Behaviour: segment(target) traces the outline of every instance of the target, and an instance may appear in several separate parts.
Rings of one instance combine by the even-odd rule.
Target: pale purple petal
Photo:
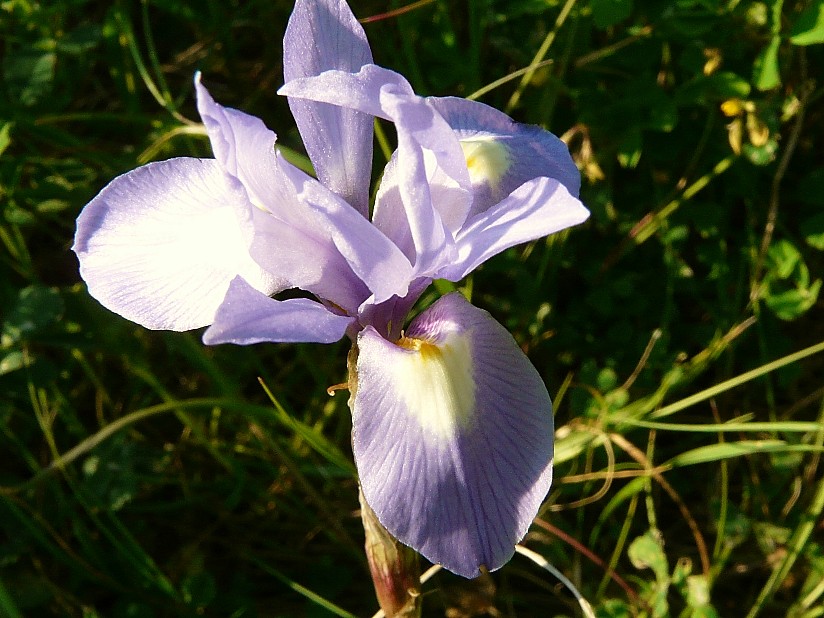
[[[426,100],[416,95],[406,80],[395,72],[373,65],[366,65],[357,73],[329,71],[316,77],[291,81],[281,88],[280,93],[350,107],[394,122],[398,135],[396,174],[386,180],[388,185],[382,197],[403,205],[414,252],[414,275],[426,276],[453,258],[454,250],[450,228],[457,228],[456,222],[463,222],[469,207],[468,194],[463,201],[450,201],[449,208],[443,215],[434,202],[429,181],[432,174],[427,171],[427,151],[435,158],[429,169],[440,168],[458,190],[469,190],[469,178],[463,153],[454,132]],[[394,205],[386,209],[394,211],[391,218],[397,220],[399,207]],[[403,245],[405,239],[399,238],[399,244]],[[410,251],[406,249],[406,255],[411,259]]]
[[[213,325],[203,334],[203,341],[208,345],[227,343],[246,345],[263,342],[306,342],[331,343],[339,340],[344,336],[348,327],[354,322],[354,318],[334,313],[318,302],[304,298],[279,301],[257,291],[239,277],[231,282],[224,301],[218,308]]]
[[[468,187],[469,183],[464,156],[457,139],[446,122],[427,99],[417,96],[406,79],[398,73],[376,65],[366,65],[356,72],[350,72],[331,70],[310,78],[290,80],[279,90],[279,94],[291,97],[323,102],[359,111],[394,122],[398,133],[406,133],[417,143],[435,154],[439,166],[462,187]]]
[[[461,230],[457,238],[458,258],[438,272],[435,276],[455,281],[460,280],[479,265],[491,257],[512,246],[546,236],[582,222],[588,218],[589,212],[578,199],[570,195],[565,186],[551,178],[537,178],[522,185],[501,202],[470,219]]]
[[[199,110],[209,133],[215,155],[231,179],[237,179],[240,190],[245,191],[257,209],[253,213],[256,231],[250,254],[264,267],[290,283],[290,287],[298,287],[335,302],[353,312],[371,292],[355,275],[346,260],[334,246],[334,236],[324,214],[300,198],[292,176],[299,174],[309,178],[274,150],[276,136],[257,118],[217,104],[202,85],[198,75],[196,82]],[[370,227],[369,222],[352,208],[348,207],[355,222]]]
[[[373,118],[361,112],[325,103],[290,97],[289,104],[301,134],[306,149],[320,181],[355,207],[364,217],[368,217],[369,186],[371,174],[373,132]],[[364,31],[344,0],[298,0],[289,21],[284,38],[284,77],[286,82],[305,77],[311,77],[332,69],[356,73],[363,65],[372,63],[372,56]]]
[[[288,287],[301,289],[334,303],[352,314],[371,293],[367,287],[355,274],[329,237],[323,233],[322,228],[312,226],[318,217],[306,216],[306,224],[296,226],[265,211],[254,211],[255,235],[251,248],[251,254],[258,263],[269,271],[281,273],[288,282]],[[305,208],[305,204],[295,201],[296,208]]]
[[[397,345],[384,339],[369,327],[358,335],[357,386],[353,409],[353,447],[364,496],[390,533],[429,559],[466,578],[478,576],[482,566],[494,571],[512,558],[515,544],[524,536],[550,486],[552,473],[553,423],[551,402],[541,378],[508,332],[484,311],[477,309],[456,293],[440,299],[412,323],[405,337]]]
[[[256,234],[251,253],[259,263],[269,270],[283,275],[296,287],[309,291],[354,313],[363,301],[372,295],[379,303],[395,295],[404,296],[407,291],[412,269],[410,262],[395,244],[344,200],[277,154],[273,171],[274,181],[266,203],[267,209],[255,212]]]
[[[418,253],[423,251],[420,240],[417,246],[412,236],[404,198],[411,205],[415,203],[406,186],[417,187],[424,185],[429,194],[427,199],[431,201],[434,211],[440,219],[439,223],[445,228],[444,241],[440,248],[445,253],[435,260],[431,260],[427,270],[419,261],[416,273],[425,277],[444,263],[448,263],[455,257],[451,247],[446,246],[447,233],[454,237],[464,222],[470,205],[470,193],[445,174],[437,164],[431,151],[423,150],[425,177],[419,173],[413,175],[419,168],[399,166],[399,159],[409,160],[401,156],[400,149],[394,153],[386,166],[377,191],[373,216],[373,224],[393,241],[411,261],[415,261]],[[417,235],[425,240],[427,232],[422,228]]]
[[[395,295],[405,296],[412,276],[412,266],[396,244],[346,202],[317,181],[297,168],[282,160],[280,167],[284,175],[294,187],[298,199],[309,207],[316,216],[318,230],[326,234],[354,272],[366,285],[374,296],[372,302],[380,303]]]
[[[577,198],[580,187],[580,174],[569,153],[567,146],[553,134],[539,127],[515,122],[505,114],[482,103],[454,97],[434,98],[427,99],[457,134],[467,160],[474,195],[470,216],[484,211],[501,200],[525,182],[538,177],[547,177],[556,179],[565,186],[571,195]]]
[[[207,130],[216,160],[229,176],[231,182],[247,193],[251,201],[259,207],[275,210],[278,206],[278,197],[282,190],[280,186],[276,167],[275,154],[276,134],[267,128],[260,119],[231,108],[224,107],[215,102],[205,87],[201,84],[200,73],[196,73],[195,80],[198,110]]]
[[[282,283],[261,269],[249,255],[252,231],[248,205],[245,195],[228,184],[220,166],[213,160],[181,158],[149,164],[116,178],[87,205],[78,218],[74,249],[79,258],[81,275],[87,283],[90,294],[114,312],[151,329],[187,330],[209,324],[232,279],[239,274],[258,289],[270,294]]]

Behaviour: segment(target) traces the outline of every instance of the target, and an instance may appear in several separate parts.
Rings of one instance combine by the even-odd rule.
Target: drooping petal
[[[553,440],[552,404],[540,376],[506,330],[485,312],[472,306],[457,293],[443,297],[413,321],[404,338],[394,345],[368,327],[358,336],[357,382],[353,410],[353,447],[364,495],[383,525],[398,539],[416,549],[425,557],[464,577],[478,576],[481,565],[491,570],[501,567],[514,554],[514,545],[524,536],[551,483]]]
[[[328,71],[316,77],[291,81],[283,86],[279,92],[288,96],[327,102],[359,110],[394,122],[398,135],[398,144],[396,172],[391,189],[384,193],[403,205],[415,254],[413,264],[415,276],[426,276],[439,266],[451,260],[454,254],[452,235],[433,201],[427,173],[426,152],[431,152],[437,165],[461,190],[468,191],[469,178],[464,156],[454,132],[426,100],[415,95],[409,83],[398,73],[373,65],[366,65],[358,73],[347,73],[340,71]],[[468,194],[459,213],[449,212],[447,219],[463,221],[469,208]]]
[[[577,198],[571,196],[565,186],[551,178],[536,178],[519,187],[501,202],[469,219],[457,237],[458,258],[438,272],[435,276],[455,281],[460,280],[482,263],[491,257],[512,246],[546,236],[586,220],[590,213]]]
[[[260,268],[248,254],[252,232],[245,195],[230,186],[219,164],[213,160],[181,158],[149,164],[116,178],[85,207],[78,219],[74,250],[79,259],[81,275],[88,284],[89,292],[105,306],[119,314],[150,329],[188,330],[209,324],[232,279],[239,274],[256,288],[268,294],[283,284]]]
[[[303,139],[305,147],[320,181],[355,207],[364,217],[368,217],[368,206],[373,144],[373,118],[359,111],[305,99],[289,98],[289,104]],[[356,73],[363,65],[372,63],[371,52],[364,31],[344,0],[298,0],[289,21],[284,38],[284,81],[314,76],[328,70],[336,69]]]
[[[245,345],[263,342],[306,342],[331,343],[340,340],[354,321],[353,317],[333,313],[316,301],[301,298],[279,301],[257,291],[238,276],[231,282],[224,301],[217,310],[214,322],[204,333],[203,340],[207,345],[226,343]]]
[[[457,134],[466,159],[474,195],[470,216],[483,212],[501,200],[525,182],[538,177],[554,178],[564,185],[572,196],[577,197],[580,189],[580,174],[569,153],[567,146],[553,134],[537,126],[517,123],[500,111],[479,102],[455,97],[432,98],[427,99]]]
[[[254,214],[255,224],[255,235],[250,252],[254,259],[265,268],[282,274],[290,282],[286,287],[299,288],[338,305],[348,312],[354,313],[363,301],[371,295],[369,289],[355,274],[329,237],[323,234],[322,228],[311,225],[318,217],[307,216],[308,224],[294,225],[267,212],[257,210]],[[304,205],[296,201],[295,206],[301,209]]]

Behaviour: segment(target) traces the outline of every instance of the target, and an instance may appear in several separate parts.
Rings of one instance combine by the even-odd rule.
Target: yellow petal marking
[[[420,339],[403,337],[397,344],[408,351],[397,363],[393,363],[398,392],[411,416],[415,418],[427,432],[438,438],[448,438],[455,435],[458,430],[466,428],[473,420],[475,409],[475,385],[473,377],[471,346],[468,335],[449,333],[442,341],[435,343]]]
[[[511,159],[509,151],[505,145],[491,136],[481,136],[459,141],[467,163],[470,179],[473,184],[488,183],[494,190],[511,165]]]

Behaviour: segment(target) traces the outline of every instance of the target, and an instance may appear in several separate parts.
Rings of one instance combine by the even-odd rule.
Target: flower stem
[[[362,518],[365,535],[365,548],[378,602],[387,618],[417,618],[421,617],[420,572],[418,553],[399,542],[382,526],[364,498],[363,493],[359,491]]]

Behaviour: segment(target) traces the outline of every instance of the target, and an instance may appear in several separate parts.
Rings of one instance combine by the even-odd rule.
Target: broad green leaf
[[[796,45],[810,45],[824,42],[824,0],[813,0],[811,4],[799,14],[790,32],[790,42]]]
[[[725,101],[732,98],[747,99],[750,94],[752,88],[748,80],[735,73],[728,71],[721,71],[708,76],[701,75],[694,78],[680,87],[676,92],[676,101],[680,104],[702,104]]]
[[[688,606],[694,609],[705,608],[709,605],[710,599],[710,594],[709,585],[707,579],[704,575],[692,575],[687,578],[687,595],[686,599]],[[702,614],[706,616],[711,614]]]
[[[68,33],[63,37],[57,40],[56,44],[56,48],[59,52],[75,56],[90,52],[101,42],[103,33],[101,24],[83,24]]]
[[[765,299],[766,304],[775,314],[780,319],[788,321],[798,318],[810,309],[816,303],[821,286],[821,280],[816,280],[809,288],[797,288],[788,290],[775,294],[768,295]]]
[[[23,353],[19,350],[15,350],[0,358],[0,376],[10,373],[26,366],[26,360]]]
[[[59,293],[56,289],[36,284],[25,288],[20,291],[16,305],[12,308],[2,326],[2,336],[4,344],[16,342],[33,334],[57,321],[64,311],[64,305]]]
[[[32,106],[44,99],[52,90],[56,64],[56,54],[52,51],[44,51],[33,46],[28,48],[20,49],[6,56],[3,65],[3,73],[9,95],[23,106],[28,107]]]
[[[750,162],[759,166],[764,166],[769,164],[774,161],[778,150],[778,143],[774,138],[770,138],[763,146],[756,146],[748,142],[743,144],[742,151]]]
[[[819,213],[802,221],[799,225],[800,230],[804,237],[807,244],[816,249],[820,250],[824,250],[824,213]]]
[[[754,62],[753,71],[753,81],[756,88],[762,91],[770,90],[777,87],[781,84],[780,72],[778,58],[778,53],[781,41],[780,36],[776,35],[771,38],[770,42],[759,54]]]
[[[772,274],[782,279],[788,279],[803,260],[801,254],[795,246],[789,241],[782,239],[773,244],[768,251],[767,256]]]
[[[628,550],[628,556],[634,567],[638,569],[651,568],[656,575],[656,579],[660,582],[669,582],[669,569],[666,556],[663,549],[663,543],[659,531],[655,530],[649,530],[644,535],[637,538],[632,542]]]

